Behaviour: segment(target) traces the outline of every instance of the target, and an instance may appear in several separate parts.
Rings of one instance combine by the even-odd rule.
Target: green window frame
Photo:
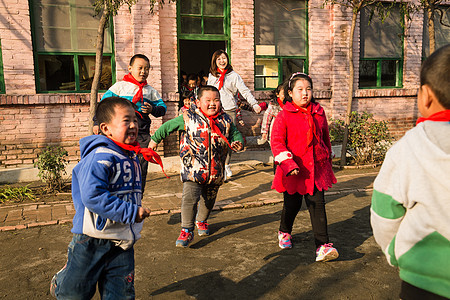
[[[282,2],[274,0],[255,0],[255,66],[254,70],[255,86],[255,90],[271,90],[275,88],[294,72],[308,72],[308,1],[291,0]]]
[[[360,89],[387,88],[402,88],[404,52],[404,26],[402,20],[404,16],[400,5],[396,4],[382,4],[387,7],[389,5],[389,13],[386,18],[382,21],[376,14],[372,14],[374,6],[365,7],[361,12],[360,33],[360,43],[359,86]]]
[[[0,40],[0,94],[5,94],[6,92],[4,78],[3,68],[2,51],[1,38]]]
[[[438,5],[434,13],[435,34],[436,50],[443,46],[450,43],[450,27],[440,24],[441,12],[443,13],[442,19],[443,23],[449,25],[450,23],[450,6],[446,5]],[[422,60],[423,60],[430,55],[429,37],[428,28],[428,16],[426,12],[424,14],[424,18],[422,50]]]
[[[90,91],[95,67],[95,61],[97,30],[100,16],[94,16],[93,0],[61,0],[57,1],[47,0],[29,0],[36,84],[37,93],[81,93]],[[113,31],[113,23],[111,18],[108,27],[105,31],[105,41],[103,57],[103,65],[99,91],[106,91],[115,81],[115,65]]]
[[[185,0],[181,1],[177,1],[177,19],[178,35],[179,39],[196,40],[224,40],[228,41],[230,37],[229,27],[230,21],[229,0]]]

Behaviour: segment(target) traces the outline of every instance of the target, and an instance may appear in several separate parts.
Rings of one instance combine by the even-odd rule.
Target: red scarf
[[[136,80],[130,73],[127,73],[123,78],[123,80],[134,84],[138,86],[138,88],[139,88],[137,92],[133,97],[132,101],[135,105],[138,102],[142,102],[143,104],[143,88],[146,84],[147,86],[147,81],[145,81],[141,83]]]
[[[232,148],[229,142],[226,137],[222,134],[216,123],[215,119],[222,113],[220,112],[212,116],[209,116],[200,109],[199,109],[206,118],[208,119],[210,127],[212,132],[217,134],[226,142],[228,146],[232,149]]]
[[[282,100],[278,97],[277,98],[277,102],[282,109],[284,105]]]
[[[142,154],[145,160],[155,164],[159,164],[162,170],[162,171],[167,178],[169,178],[164,171],[162,161],[160,157],[155,151],[150,148],[141,148],[138,142],[136,141],[132,144],[125,144],[112,140],[112,141],[124,150],[133,151],[137,154]]]
[[[219,78],[219,85],[218,89],[220,90],[223,86],[226,73],[227,73],[227,69],[224,69],[222,72],[218,67],[217,70],[221,75]]]
[[[307,115],[307,117],[309,128],[307,134],[307,147],[312,143],[313,139],[314,135],[319,142],[319,140],[315,129],[315,125],[312,114],[312,105],[310,102],[306,108],[301,107],[292,102],[293,106],[299,110],[301,112]]]
[[[418,118],[416,125],[420,123],[428,120],[433,121],[437,121],[446,122],[444,121],[450,122],[450,110],[445,110],[443,111],[437,112],[426,118],[424,117]]]

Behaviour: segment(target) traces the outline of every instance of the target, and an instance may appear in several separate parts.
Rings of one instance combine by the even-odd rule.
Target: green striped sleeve
[[[372,208],[375,213],[381,217],[388,219],[396,219],[400,218],[404,216],[406,211],[405,207],[399,202],[395,200],[392,196],[382,193],[374,189],[372,197]]]

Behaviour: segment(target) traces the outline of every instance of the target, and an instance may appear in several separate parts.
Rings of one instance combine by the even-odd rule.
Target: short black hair
[[[197,99],[200,99],[205,91],[214,91],[218,93],[220,98],[220,95],[219,90],[214,86],[210,85],[206,85],[201,87],[200,87],[197,94]]]
[[[198,75],[193,73],[192,73],[188,75],[187,80],[189,82],[191,80],[197,81],[198,77]]]
[[[124,98],[118,97],[108,97],[99,102],[97,106],[96,113],[95,115],[98,122],[98,124],[104,123],[108,123],[111,121],[115,114],[115,108],[118,107],[129,107],[133,109],[134,111],[134,107],[132,103],[128,100]]]
[[[135,59],[139,58],[143,59],[149,63],[150,66],[150,62],[148,58],[148,57],[143,54],[135,54],[130,60],[130,61],[129,65],[132,66],[135,60]]]
[[[449,44],[440,48],[431,54],[424,62],[421,68],[420,77],[420,86],[428,85],[435,94],[439,103],[446,109],[450,109],[450,44]]]

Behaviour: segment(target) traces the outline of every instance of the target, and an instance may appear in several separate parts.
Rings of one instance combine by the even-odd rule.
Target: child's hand
[[[258,104],[254,104],[256,105],[252,105],[254,106],[252,107],[256,114],[259,114],[261,112],[261,108]]]
[[[239,124],[242,126],[245,126],[245,124],[243,120],[239,120]]]
[[[294,176],[299,174],[299,169],[295,168],[297,169],[294,169],[285,176]]]
[[[150,216],[150,209],[142,207],[139,207],[139,209],[135,219],[135,222],[138,223],[142,222],[144,219]]]
[[[99,128],[99,126],[98,125],[94,125],[93,128],[93,133],[94,135],[98,135],[100,133]]]
[[[155,151],[157,150],[157,146],[158,144],[154,141],[151,139],[149,144],[148,147],[149,148],[150,148]]]
[[[146,102],[145,102],[142,106],[141,108],[142,112],[148,114],[152,112],[153,108],[153,107],[150,103]]]
[[[241,142],[239,141],[235,141],[231,143],[231,146],[234,151],[239,151],[243,149],[243,146]]]

